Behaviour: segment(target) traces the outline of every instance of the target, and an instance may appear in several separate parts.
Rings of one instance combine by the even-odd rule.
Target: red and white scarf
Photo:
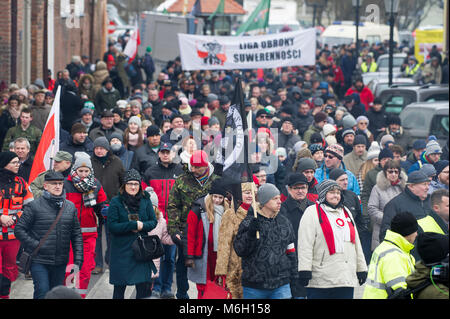
[[[355,245],[355,240],[356,234],[353,222],[348,212],[344,209],[338,209],[334,212],[328,212],[327,208],[316,203],[316,206],[320,223],[330,255],[337,253],[344,253],[344,242],[351,242]]]

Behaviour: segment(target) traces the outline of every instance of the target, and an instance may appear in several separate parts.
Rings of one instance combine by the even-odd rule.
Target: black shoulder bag
[[[46,233],[41,239],[38,245],[31,254],[30,254],[25,251],[23,251],[19,259],[18,269],[21,273],[25,274],[29,274],[31,266],[32,258],[36,256],[38,252],[47,239],[52,230],[53,230],[60,219],[65,206],[65,204],[63,204],[55,220],[50,227]]]

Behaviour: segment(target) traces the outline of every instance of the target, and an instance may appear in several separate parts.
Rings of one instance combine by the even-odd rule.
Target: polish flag
[[[138,47],[141,43],[141,42],[137,19],[136,18],[135,29],[128,42],[127,43],[123,53],[129,57],[129,59],[128,63],[131,63],[135,58],[137,54],[138,48]]]
[[[40,173],[53,168],[53,159],[55,155],[59,150],[60,134],[60,102],[61,86],[59,86],[48,118],[38,147],[33,162],[28,183],[30,184]]]

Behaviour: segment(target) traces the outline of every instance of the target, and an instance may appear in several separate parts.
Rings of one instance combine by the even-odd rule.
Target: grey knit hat
[[[427,175],[429,177],[434,177],[436,175],[436,171],[435,167],[431,164],[425,163],[427,164],[423,164],[419,171],[421,171]]]
[[[102,147],[109,151],[110,149],[110,145],[106,137],[105,136],[101,136],[101,137],[96,138],[94,142],[94,150],[97,147]]]
[[[355,119],[351,114],[348,114],[344,116],[342,120],[343,128],[344,130],[350,128],[351,128],[357,125],[357,123]]]
[[[154,187],[148,186],[145,190],[150,196],[151,201],[153,205],[154,206],[158,207],[159,203],[158,197],[153,188]]]
[[[119,133],[115,132],[113,132],[110,136],[109,142],[110,140],[110,143],[112,139],[115,138],[119,139],[123,144],[123,135]]]
[[[306,158],[301,158],[298,162],[298,164],[296,172],[302,173],[304,171],[310,169],[315,171],[317,167],[317,165],[314,159],[308,158],[304,157]]]
[[[137,124],[140,129],[142,127],[142,123],[141,119],[137,116],[133,116],[131,117],[130,118],[128,122],[128,124],[133,123]]]
[[[442,154],[442,149],[439,144],[434,140],[430,140],[426,145],[425,153],[426,155],[435,154]]]
[[[259,203],[263,206],[274,197],[280,195],[280,191],[273,184],[267,183],[259,187],[257,194],[257,198]]]
[[[340,188],[336,181],[332,180],[325,180],[320,183],[321,184],[316,185],[316,187],[318,194],[318,201],[321,203],[325,202],[326,196],[326,194],[330,191],[335,188],[340,189]]]
[[[87,153],[83,152],[75,152],[74,157],[75,157],[75,161],[72,167],[73,172],[74,171],[81,167],[86,167],[92,170],[93,170],[92,165],[90,158],[90,157]]]

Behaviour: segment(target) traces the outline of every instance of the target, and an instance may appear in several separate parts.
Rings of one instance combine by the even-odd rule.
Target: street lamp
[[[389,20],[390,29],[389,46],[389,75],[388,82],[389,88],[392,84],[393,74],[393,55],[394,45],[393,36],[394,30],[395,18],[397,14],[399,5],[399,0],[387,0],[383,1],[385,2],[386,13],[390,15]]]
[[[355,15],[356,33],[356,49],[357,57],[359,54],[359,22],[360,18],[359,14],[360,8],[360,0],[352,0],[352,6],[355,7]]]

